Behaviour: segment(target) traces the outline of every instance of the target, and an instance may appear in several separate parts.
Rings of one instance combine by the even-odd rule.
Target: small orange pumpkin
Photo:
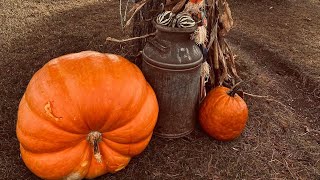
[[[102,54],[91,50],[59,57],[50,61],[33,76],[19,105],[17,126],[16,130],[20,145],[21,156],[27,167],[38,176],[45,179],[72,179],[93,178],[109,172],[119,171],[127,165],[132,157],[142,152],[148,144],[151,138],[158,114],[158,105],[155,94],[139,69],[132,63],[120,56],[111,54]]]
[[[244,128],[246,124],[248,117],[248,110],[247,106],[245,102],[239,95],[235,93],[235,90],[231,90],[228,88],[221,86],[219,86],[210,91],[206,97],[201,104],[199,116],[200,124],[204,130],[206,132],[215,139],[223,141],[227,141],[232,140],[236,138],[240,135]]]

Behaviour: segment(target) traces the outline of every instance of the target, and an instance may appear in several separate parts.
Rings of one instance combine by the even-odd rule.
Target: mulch
[[[243,90],[247,93],[269,97],[244,96],[250,111],[249,121],[241,137],[231,142],[219,142],[207,136],[198,125],[195,131],[186,137],[177,139],[165,139],[154,136],[145,151],[133,159],[125,169],[115,174],[108,174],[96,179],[270,179],[274,178],[287,179],[320,179],[320,121],[320,92],[319,88],[320,66],[320,48],[318,31],[320,27],[320,3],[316,1],[295,1],[291,0],[279,1],[230,1],[236,25],[227,38],[237,56],[238,71],[244,80]],[[117,2],[98,0],[86,1],[82,0],[70,2],[65,0],[55,1],[30,1],[22,3],[16,0],[0,5],[1,12],[0,43],[0,138],[0,179],[38,179],[26,167],[20,157],[18,141],[15,132],[16,118],[19,102],[32,75],[49,60],[64,54],[86,50],[93,50],[128,55],[130,45],[104,42],[107,36],[118,38],[124,37],[119,28],[118,7]]]

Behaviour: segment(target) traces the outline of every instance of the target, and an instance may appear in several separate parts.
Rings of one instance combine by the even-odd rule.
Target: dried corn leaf
[[[224,36],[230,31],[233,26],[233,19],[231,13],[231,9],[230,11],[229,4],[226,2],[224,2],[223,5],[223,12],[221,12],[219,11],[220,16],[219,19],[220,24],[222,24],[222,27],[219,33],[220,36]]]
[[[208,79],[210,76],[210,66],[207,62],[203,62],[205,63],[202,63],[201,67],[201,71],[200,88],[200,101],[202,101],[206,95],[206,91],[205,84],[207,83]]]
[[[165,6],[165,10],[168,11],[172,11],[172,10],[176,4],[177,4],[182,0],[166,0]]]
[[[211,45],[212,47],[213,42],[217,36],[218,32],[218,16],[215,3],[212,2],[216,0],[211,0],[212,4],[209,8],[207,12],[208,26],[209,42],[208,40],[207,48],[210,49]]]
[[[209,41],[208,45],[207,46],[209,49],[211,47],[214,41],[217,37],[217,33],[218,29],[217,31],[218,24],[216,22],[212,27],[210,34]]]
[[[232,51],[227,42],[226,43],[224,39],[222,42],[223,43],[225,47],[225,51],[226,51],[225,53],[228,58],[228,63],[230,67],[229,69],[230,69],[234,77],[235,77],[241,80],[241,79],[238,74],[236,68],[235,61],[235,57]]]
[[[218,57],[221,66],[220,66],[221,68],[220,69],[222,70],[219,80],[219,85],[221,85],[224,81],[228,79],[228,68],[227,63],[222,51],[220,46],[218,44],[218,48],[219,58]]]
[[[231,70],[233,76],[239,79],[240,79],[240,78],[237,72],[235,64],[233,55],[230,55],[228,58],[229,69]]]
[[[216,70],[212,68],[214,67],[213,62],[213,54],[212,56],[213,52],[213,48],[212,46],[209,50],[208,55],[208,57],[207,61],[209,65],[211,70],[210,73],[210,78],[212,83],[214,84],[214,81],[215,77],[214,73]]]
[[[214,69],[219,69],[219,54],[220,56],[218,45],[219,47],[218,42],[218,41],[217,37],[216,37],[213,44],[213,63]]]
[[[229,56],[228,60],[229,59],[230,68],[233,75],[235,77],[239,79],[241,79],[238,74],[236,68],[234,57],[233,53],[230,53]]]
[[[207,6],[211,7],[212,6],[215,4],[215,0],[207,0]]]
[[[147,3],[147,0],[142,0],[144,1],[140,1],[140,2],[135,4],[133,8],[129,10],[131,11],[128,12],[132,12],[133,11],[132,15],[130,17],[124,26],[124,28],[128,27],[131,23],[133,18],[137,12],[139,12],[142,7]]]
[[[184,7],[188,0],[180,0],[172,9],[171,11],[176,14],[180,12],[184,9]]]
[[[147,1],[148,0],[144,0],[140,1],[134,4],[131,9],[130,9],[128,13],[129,13],[129,14],[134,12],[138,9],[141,9],[139,8],[143,3],[144,5]]]

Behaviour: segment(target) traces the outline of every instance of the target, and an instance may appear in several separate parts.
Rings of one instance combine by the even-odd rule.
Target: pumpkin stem
[[[237,83],[232,87],[231,88],[227,93],[229,96],[234,97],[236,93],[240,87],[239,84],[240,84],[244,81],[241,81]]]
[[[102,163],[102,156],[100,152],[98,144],[102,139],[102,134],[100,132],[96,131],[93,131],[89,133],[87,139],[90,145],[93,146],[94,156],[98,163]]]

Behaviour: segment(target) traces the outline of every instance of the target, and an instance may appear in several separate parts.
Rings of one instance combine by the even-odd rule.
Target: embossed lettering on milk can
[[[159,113],[158,120],[154,132],[157,136],[172,138],[176,138],[184,136],[190,133],[194,130],[195,124],[197,117],[197,111],[199,103],[200,79],[200,71],[202,59],[203,59],[201,49],[189,38],[196,28],[197,27],[187,28],[175,28],[154,24],[157,30],[156,36],[147,43],[143,50],[143,55],[142,70],[146,78],[153,88],[157,96],[159,104]]]

